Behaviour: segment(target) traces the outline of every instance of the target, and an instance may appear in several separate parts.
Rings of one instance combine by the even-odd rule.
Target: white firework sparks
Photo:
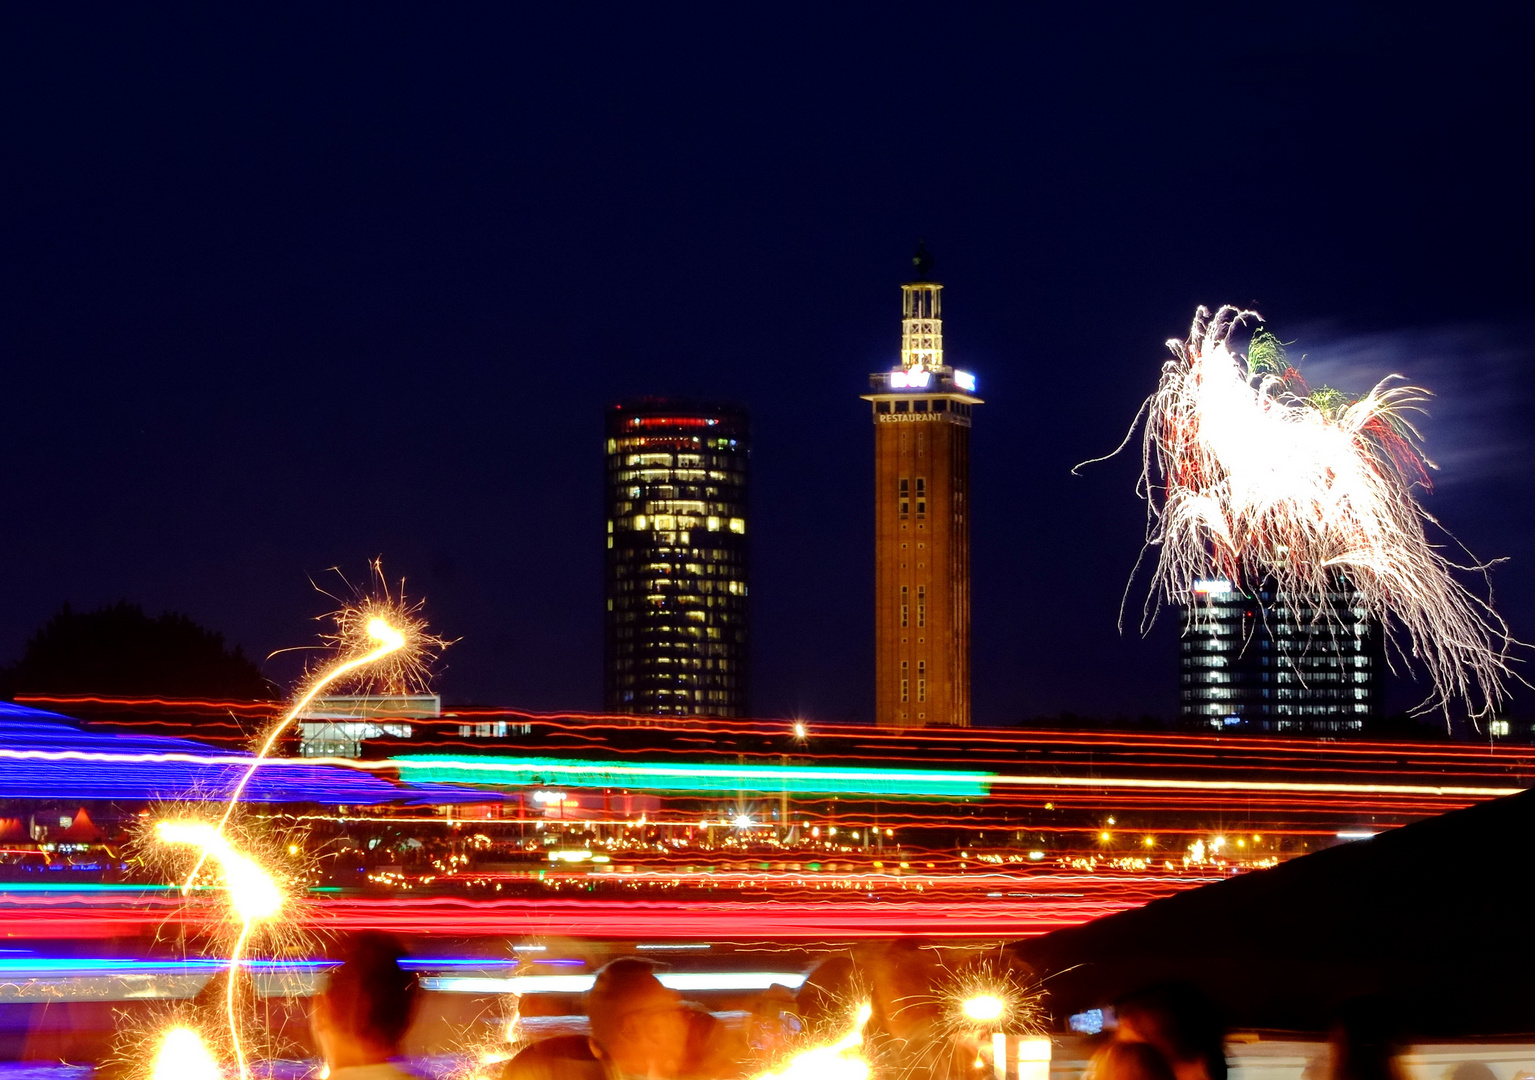
[[[1414,487],[1428,487],[1429,462],[1409,415],[1420,412],[1428,393],[1391,375],[1355,401],[1327,388],[1309,392],[1274,337],[1259,329],[1247,356],[1230,348],[1231,334],[1256,313],[1227,306],[1214,313],[1198,308],[1187,342],[1168,341],[1173,358],[1164,364],[1158,388],[1144,404],[1143,469],[1138,491],[1148,502],[1147,546],[1160,551],[1143,622],[1148,626],[1162,603],[1190,605],[1199,579],[1223,576],[1244,593],[1269,585],[1298,612],[1308,612],[1319,639],[1338,632],[1333,601],[1342,580],[1356,596],[1354,603],[1379,622],[1401,660],[1422,665],[1433,688],[1420,708],[1447,710],[1459,698],[1475,718],[1494,712],[1506,701],[1513,638],[1497,612],[1454,579],[1454,570],[1485,571],[1490,564],[1460,566],[1445,558],[1429,538],[1427,526],[1443,529],[1415,498]]]

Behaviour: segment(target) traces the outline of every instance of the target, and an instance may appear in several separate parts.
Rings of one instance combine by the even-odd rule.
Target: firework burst
[[[1173,358],[1164,364],[1159,385],[1136,419],[1145,419],[1139,492],[1148,504],[1146,545],[1159,551],[1142,627],[1147,628],[1163,602],[1192,608],[1198,580],[1221,576],[1245,594],[1270,586],[1296,610],[1311,612],[1313,634],[1321,640],[1339,632],[1332,599],[1343,585],[1386,633],[1398,659],[1424,669],[1433,689],[1419,708],[1448,711],[1452,700],[1463,700],[1474,718],[1494,712],[1505,700],[1513,638],[1497,613],[1453,578],[1454,570],[1486,571],[1489,564],[1462,566],[1447,560],[1427,534],[1442,527],[1415,498],[1414,488],[1429,489],[1430,462],[1412,420],[1429,395],[1392,374],[1357,400],[1325,387],[1311,392],[1286,360],[1279,340],[1259,329],[1246,355],[1232,349],[1231,335],[1257,313],[1225,306],[1214,314],[1198,308],[1187,342],[1168,341]]]

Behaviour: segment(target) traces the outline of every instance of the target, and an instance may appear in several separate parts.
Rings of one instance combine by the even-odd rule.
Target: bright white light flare
[[[965,1000],[961,1007],[962,1014],[969,1020],[981,1023],[995,1022],[1001,1020],[1007,1011],[1005,1001],[1002,997],[991,994],[980,994]]]
[[[151,1080],[220,1080],[222,1074],[217,1062],[197,1032],[189,1028],[177,1027],[168,1030],[163,1036],[155,1058]]]
[[[863,1030],[872,1013],[872,1006],[865,1002],[858,1009],[851,1029],[835,1042],[800,1052],[787,1059],[778,1070],[761,1073],[755,1080],[868,1080],[871,1074],[870,1064],[862,1052],[864,1040]]]
[[[254,860],[236,850],[224,834],[214,824],[201,822],[162,821],[156,824],[156,835],[162,842],[193,845],[199,848],[203,856],[212,858],[218,863],[226,884],[230,902],[242,922],[248,923],[271,918],[281,909],[284,897],[281,888]]]

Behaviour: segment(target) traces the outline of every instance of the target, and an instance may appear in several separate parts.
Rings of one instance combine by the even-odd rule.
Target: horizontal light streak
[[[423,781],[547,786],[546,777],[558,777],[561,786],[594,787],[622,786],[642,790],[737,791],[742,789],[774,794],[788,789],[799,793],[832,794],[986,796],[989,773],[910,769],[881,769],[653,763],[627,763],[581,759],[523,757],[408,755],[389,759],[404,775],[420,773]]]
[[[554,759],[412,755],[388,759],[404,772],[422,771],[424,781],[473,783],[478,775],[502,778],[488,782],[504,785],[544,786],[531,778],[558,775],[566,786],[620,786],[666,790],[751,790],[770,795],[792,785],[799,791],[957,795],[969,787],[982,797],[991,786],[1133,790],[1262,792],[1325,794],[1376,794],[1479,798],[1491,798],[1520,793],[1524,787],[1502,787],[1217,779],[1207,780],[1141,777],[1086,777],[916,770],[841,769],[787,766],[681,765]],[[764,782],[762,787],[747,788],[753,782]],[[900,792],[877,786],[886,783]]]
[[[266,759],[264,766],[309,768],[330,765],[359,771],[421,773],[420,782],[487,783],[499,786],[546,786],[539,776],[559,776],[566,786],[622,786],[642,790],[754,791],[772,795],[788,788],[803,793],[985,797],[991,787],[1080,788],[1107,790],[1198,791],[1294,794],[1379,795],[1455,798],[1497,798],[1527,790],[1519,786],[1432,785],[1312,781],[1032,775],[912,769],[843,769],[807,766],[688,765],[539,758],[472,757],[419,755],[371,761],[329,757]],[[0,747],[0,760],[132,764],[166,763],[249,766],[250,755],[62,750],[22,750]]]
[[[498,994],[584,993],[591,988],[596,975],[530,975],[499,977],[469,977],[465,976],[429,977],[420,980],[424,989],[456,993]],[[719,991],[761,991],[777,984],[796,990],[807,976],[799,972],[745,971],[741,972],[660,972],[657,976],[665,987],[682,992]]]
[[[1183,791],[1216,790],[1220,791],[1349,794],[1381,794],[1481,798],[1492,798],[1521,793],[1524,787],[1493,787],[1326,782],[1221,780],[1193,780],[1162,778],[1061,777],[993,775],[991,782],[998,785],[1023,785],[1045,787],[1089,787],[1109,789],[1149,789]]]
[[[856,940],[917,934],[946,938],[1031,936],[1142,905],[1150,900],[1203,885],[1212,877],[1120,873],[1106,869],[1093,873],[1066,872],[1031,879],[1028,892],[989,899],[974,888],[932,889],[893,896],[882,887],[879,898],[855,889],[804,890],[770,900],[708,899],[668,901],[574,897],[558,894],[517,899],[477,900],[453,897],[329,898],[298,915],[299,925],[328,934],[358,929],[381,929],[404,935],[483,937],[593,937],[646,942],[710,940],[780,944],[790,941]],[[215,913],[178,907],[165,900],[147,900],[131,907],[103,899],[61,909],[53,904],[0,903],[0,917],[14,938],[89,940],[155,932],[177,925],[200,930],[217,922]],[[424,970],[436,962],[421,960]]]

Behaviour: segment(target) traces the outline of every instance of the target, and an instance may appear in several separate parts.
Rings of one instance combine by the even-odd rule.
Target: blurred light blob
[[[197,1032],[187,1027],[177,1027],[168,1030],[162,1038],[153,1067],[152,1080],[221,1080],[222,1074],[218,1063]]]

